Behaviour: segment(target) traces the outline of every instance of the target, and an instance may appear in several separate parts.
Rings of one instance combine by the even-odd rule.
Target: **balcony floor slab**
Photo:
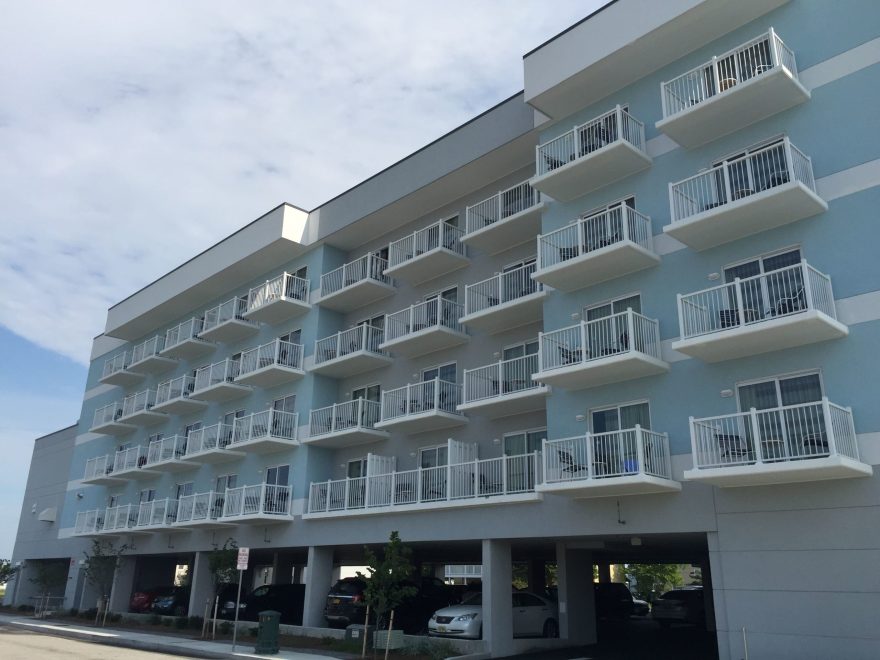
[[[336,449],[359,445],[384,440],[389,437],[389,433],[385,431],[377,429],[359,428],[352,428],[344,430],[308,438],[303,440],[302,444],[312,445]]]
[[[243,316],[251,321],[273,325],[301,316],[307,313],[311,308],[310,304],[294,298],[281,297],[244,313]]]
[[[816,458],[808,458],[797,460],[687,470],[683,473],[685,480],[703,482],[722,487],[762,486],[767,485],[816,481],[843,478],[866,477],[872,476],[873,470],[870,465],[842,456],[838,455]]]
[[[548,205],[544,202],[539,203],[524,210],[465,235],[461,238],[461,242],[468,246],[474,247],[488,254],[493,255],[527,242],[534,241],[541,230],[543,212]]]
[[[274,387],[282,384],[296,381],[301,379],[305,376],[305,372],[301,369],[276,364],[272,364],[236,377],[234,382],[243,385],[267,388]]]
[[[534,380],[556,387],[575,390],[583,389],[665,373],[669,370],[669,364],[662,360],[636,351],[630,351],[624,353],[537,373],[532,376]]]
[[[468,334],[442,326],[434,326],[413,332],[380,344],[379,348],[383,350],[391,350],[404,357],[417,357],[456,346],[468,341]]]
[[[100,378],[99,382],[103,384],[125,387],[133,385],[139,382],[144,378],[144,374],[130,370],[130,368],[126,368]]]
[[[384,420],[377,423],[375,428],[388,429],[412,433],[418,433],[457,427],[465,424],[469,421],[465,416],[440,410],[432,410],[424,412],[396,417],[389,420]]]
[[[281,438],[269,436],[265,436],[234,443],[229,446],[238,451],[244,451],[248,453],[253,453],[264,454],[291,450],[295,448],[300,444],[297,441]]]
[[[145,467],[150,470],[154,470],[161,473],[166,472],[177,472],[190,471],[198,468],[198,464],[194,462],[187,462],[180,459],[168,459],[168,460],[156,462]]]
[[[208,353],[216,348],[215,343],[197,338],[190,338],[170,347],[164,349],[159,353],[163,357],[181,360],[190,360],[201,355]]]
[[[669,493],[680,492],[681,484],[674,480],[642,474],[588,479],[575,479],[567,481],[554,481],[537,485],[535,489],[541,492],[569,496],[576,499]]]
[[[250,321],[234,318],[199,333],[199,337],[211,342],[229,343],[243,339],[258,332],[260,324]]]
[[[492,419],[533,412],[542,410],[546,410],[546,398],[551,390],[549,386],[544,385],[529,389],[481,399],[461,404],[456,407],[459,412],[475,413],[484,415]]]
[[[222,523],[233,525],[262,524],[279,524],[292,522],[293,518],[288,514],[270,514],[256,513],[237,516],[224,516],[219,519]]]
[[[362,350],[352,352],[340,357],[326,360],[311,367],[310,372],[334,378],[344,378],[389,366],[394,361],[390,356]]]
[[[421,284],[458,269],[466,267],[470,260],[466,256],[446,248],[438,247],[418,255],[403,262],[385,269],[384,274],[395,277],[413,284]]]
[[[97,425],[90,428],[90,432],[98,434],[102,434],[120,436],[129,434],[135,431],[137,427],[133,424],[116,421],[109,421]]]
[[[563,291],[570,292],[655,266],[660,263],[660,257],[655,253],[628,239],[583,254],[573,258],[536,271],[530,276],[535,280]]]
[[[128,370],[142,374],[153,375],[165,372],[173,368],[178,364],[178,360],[168,357],[164,357],[161,355],[151,355],[129,365]]]
[[[474,329],[491,334],[505,331],[511,328],[538,322],[543,319],[543,302],[547,295],[547,291],[541,290],[487,308],[483,310],[465,315],[460,318],[460,323]]]
[[[202,464],[214,464],[228,462],[240,459],[246,456],[245,452],[227,449],[213,449],[191,454],[186,454],[181,457],[183,461]]]
[[[177,397],[155,405],[153,411],[174,415],[183,415],[200,411],[209,405],[207,401],[203,401],[186,397]]]
[[[253,389],[248,386],[227,381],[223,381],[214,385],[192,392],[189,398],[197,400],[212,402],[220,402],[242,397],[250,393]]]
[[[407,504],[398,504],[394,505],[309,513],[303,513],[303,519],[318,519],[341,518],[369,515],[407,513],[422,513],[435,510],[464,508],[471,507],[529,503],[542,501],[543,495],[538,492],[527,492],[515,494],[492,496],[484,496],[477,498],[466,498]]]
[[[156,411],[152,409],[145,409],[120,418],[118,422],[140,426],[149,426],[161,423],[168,420],[168,415],[162,412]]]
[[[364,279],[347,285],[335,292],[321,296],[315,303],[322,307],[343,313],[349,312],[395,294],[395,286],[372,279]]]

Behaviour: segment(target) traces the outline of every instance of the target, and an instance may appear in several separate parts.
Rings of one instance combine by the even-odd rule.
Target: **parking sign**
[[[249,552],[249,548],[244,547],[238,549],[237,564],[237,570],[244,571],[242,570],[247,570],[248,566]]]

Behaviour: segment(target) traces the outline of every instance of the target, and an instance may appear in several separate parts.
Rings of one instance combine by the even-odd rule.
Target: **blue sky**
[[[7,478],[0,481],[0,557],[10,557],[33,439],[77,420],[92,337],[101,332],[108,307],[283,201],[311,209],[523,88],[521,55],[602,5],[600,0],[450,0],[349,2],[328,0],[246,3],[213,0],[133,2],[94,0],[87,2],[0,0],[0,193],[4,240],[0,242],[0,433]]]

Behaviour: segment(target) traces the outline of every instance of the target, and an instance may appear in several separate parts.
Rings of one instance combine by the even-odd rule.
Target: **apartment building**
[[[874,614],[880,606],[878,441],[880,412],[874,402],[880,332],[880,279],[871,238],[877,235],[872,209],[880,203],[880,142],[875,101],[880,80],[880,10],[869,0],[828,3],[806,0],[617,0],[524,56],[524,90],[312,212],[283,204],[108,310],[105,332],[96,339],[55,535],[56,543],[110,537],[131,545],[117,574],[110,605],[124,611],[131,591],[183,564],[191,571],[190,614],[201,614],[210,586],[206,552],[233,537],[275,581],[306,582],[304,626],[324,626],[322,608],[337,565],[361,563],[363,544],[380,544],[396,529],[425,564],[482,566],[485,651],[500,657],[526,647],[587,644],[596,638],[591,566],[638,561],[684,562],[702,567],[708,627],[716,632],[719,658],[875,658],[880,652]],[[528,561],[531,587],[543,590],[545,563],[557,566],[560,639],[514,640],[510,591],[512,563]],[[15,559],[29,565],[32,557],[17,546]]]

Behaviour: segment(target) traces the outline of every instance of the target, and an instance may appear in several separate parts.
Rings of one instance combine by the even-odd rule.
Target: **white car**
[[[558,617],[556,604],[547,599],[528,592],[517,591],[512,593],[513,617],[513,636],[533,636],[558,637]],[[429,635],[476,639],[482,638],[482,593],[475,593],[465,599],[459,604],[443,608],[434,613],[428,623]]]

